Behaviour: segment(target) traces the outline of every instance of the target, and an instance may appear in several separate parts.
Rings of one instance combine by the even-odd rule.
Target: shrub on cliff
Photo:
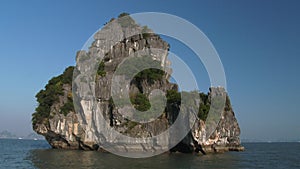
[[[155,82],[153,81],[158,81],[163,79],[164,74],[165,74],[163,70],[152,68],[148,69],[146,69],[138,73],[135,77],[135,78],[137,81],[146,80],[151,83]]]
[[[72,80],[74,67],[72,66],[71,66],[66,69],[65,70],[63,74],[52,78],[45,87],[45,89],[43,89],[36,94],[36,98],[38,103],[38,105],[35,110],[35,113],[32,114],[32,120],[33,126],[38,123],[42,123],[44,119],[48,119],[50,117],[51,107],[54,103],[59,101],[59,96],[61,96],[64,94],[63,89],[63,85],[66,84],[72,85]],[[74,109],[72,100],[68,101],[66,107],[64,104],[63,108],[64,108],[63,112],[67,111],[67,109],[71,109],[70,110]]]
[[[97,73],[98,75],[103,77],[104,76],[106,75],[105,69],[105,65],[104,61],[101,61],[98,67]]]
[[[131,101],[136,109],[140,111],[147,111],[151,106],[149,101],[146,95],[141,93],[140,93],[136,94],[137,95],[131,97],[131,99],[130,97]]]
[[[118,18],[119,18],[118,21],[122,27],[122,28],[126,28],[135,26],[139,26],[134,22],[136,21],[129,16],[131,15],[127,13],[123,13],[119,15]]]
[[[166,95],[167,99],[167,103],[169,104],[174,103],[179,105],[181,102],[181,94],[176,90],[168,90]]]
[[[210,105],[202,103],[200,103],[198,114],[198,116],[201,120],[205,121],[206,120],[210,109]]]

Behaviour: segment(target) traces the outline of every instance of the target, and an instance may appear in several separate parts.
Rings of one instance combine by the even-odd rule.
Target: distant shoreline
[[[38,138],[34,139],[36,138],[0,138],[0,140],[5,140],[3,139],[8,140],[34,140],[39,141],[40,140],[47,141],[44,139]]]

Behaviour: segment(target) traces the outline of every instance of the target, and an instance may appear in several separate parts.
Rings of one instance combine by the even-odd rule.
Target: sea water
[[[244,152],[229,152],[220,154],[200,155],[195,154],[167,153],[149,158],[139,159],[134,159],[121,157],[108,153],[104,153],[91,151],[67,150],[59,150],[51,149],[47,142],[43,140],[22,140],[0,139],[0,168],[6,169],[21,168],[28,169],[32,168],[49,169],[63,169],[67,168],[78,169],[135,169],[133,168],[144,169],[156,168],[163,169],[216,169],[246,169],[255,168],[278,169],[276,168],[289,169],[300,168],[300,143],[243,143],[246,149]]]

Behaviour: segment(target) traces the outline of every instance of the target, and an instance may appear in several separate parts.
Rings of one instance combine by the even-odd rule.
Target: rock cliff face
[[[141,32],[144,28],[137,25],[133,27],[122,28],[123,23],[112,23],[112,29],[107,29],[104,33],[100,31],[94,35],[94,41],[90,46],[88,51],[79,51],[76,56],[77,66],[74,72],[74,77],[75,85],[70,83],[72,79],[69,73],[74,68],[69,68],[60,76],[50,80],[45,90],[43,90],[37,95],[39,106],[33,116],[33,129],[39,134],[43,135],[53,148],[63,149],[104,150],[101,142],[114,143],[114,137],[103,137],[102,132],[108,128],[112,129],[123,135],[136,138],[145,138],[159,135],[168,129],[175,121],[181,108],[185,109],[176,96],[180,95],[177,85],[169,82],[169,77],[171,72],[170,63],[167,58],[169,48],[169,44],[153,33],[145,33]],[[171,149],[171,151],[188,152],[200,152],[205,153],[227,151],[239,151],[244,149],[240,145],[239,134],[240,136],[240,128],[234,115],[228,95],[222,87],[212,87],[208,94],[201,93],[198,102],[194,104],[200,104],[199,112],[193,112],[195,115],[195,122],[192,126],[190,132],[183,138],[181,142]],[[166,73],[151,69],[135,76],[125,88],[119,85],[120,91],[129,91],[130,99],[137,109],[147,110],[148,98],[152,96],[153,89],[159,89],[168,95],[167,100],[166,107],[161,115],[147,123],[137,122],[129,120],[123,115],[131,112],[130,107],[126,106],[120,107],[115,104],[116,98],[112,99],[112,83],[114,78],[121,82],[126,81],[126,77],[122,76],[115,76],[115,71],[125,58],[135,56],[138,52],[141,55],[146,55],[159,64]],[[210,106],[213,106],[212,101],[216,95],[225,97],[225,105],[220,112],[217,123],[213,131],[209,131],[208,126],[209,122],[206,121]],[[169,146],[169,141],[162,139],[151,144],[143,145],[144,144],[121,145],[126,149],[131,148],[140,151],[146,151],[145,146],[151,147],[153,151]],[[90,75],[85,73],[92,69],[92,58],[100,58],[102,61],[97,69],[96,76]],[[50,100],[47,90],[52,90],[54,85],[58,91]],[[102,123],[99,113],[102,114],[107,124]],[[101,46],[105,40],[106,47]],[[96,99],[89,98],[92,94]],[[74,103],[75,107],[70,106],[70,103]],[[145,102],[140,103],[144,98]],[[119,41],[115,43],[115,38]],[[96,109],[92,105],[96,105]]]

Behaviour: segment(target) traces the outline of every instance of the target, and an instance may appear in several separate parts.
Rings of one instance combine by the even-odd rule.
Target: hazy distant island
[[[93,85],[95,89],[95,95],[99,109],[112,128],[120,133],[127,136],[139,138],[144,138],[157,135],[168,129],[175,121],[180,109],[185,109],[186,107],[181,106],[181,94],[195,94],[195,92],[179,92],[177,85],[170,82],[169,76],[166,72],[170,73],[173,71],[169,67],[171,63],[167,58],[170,45],[158,35],[153,33],[149,33],[150,28],[136,24],[134,20],[124,13],[118,16],[127,18],[126,22],[114,22],[114,19],[107,23],[114,30],[123,30],[113,34],[99,32],[94,35],[94,41],[87,51],[78,51],[76,57],[77,67],[70,66],[60,75],[51,79],[42,91],[38,92],[36,97],[39,104],[32,116],[32,124],[34,131],[43,136],[53,148],[62,149],[73,149],[103,151],[103,146],[97,142],[101,139],[102,124],[97,123],[98,118],[95,114],[94,110],[88,107],[95,102],[83,97],[79,102],[76,100],[79,112],[75,113],[73,94],[84,92],[88,88],[85,77],[74,77],[81,86],[72,86],[72,82],[73,72],[81,72],[89,69],[89,64],[93,57],[104,55],[99,65]],[[197,152],[208,153],[230,151],[243,151],[240,140],[240,129],[232,108],[229,97],[224,88],[220,87],[210,87],[210,91],[206,94],[201,92],[196,93],[200,99],[197,103],[200,107],[196,114],[196,121],[192,128],[182,141],[170,150],[172,152],[181,152],[188,153]],[[148,69],[141,72],[136,75],[131,82],[129,89],[130,100],[136,109],[143,111],[148,110],[151,106],[148,99],[150,94],[153,89],[160,89],[166,93],[167,101],[167,105],[162,114],[156,119],[148,123],[140,123],[131,121],[123,117],[120,112],[127,111],[126,107],[116,107],[112,99],[110,90],[111,80],[114,72],[123,59],[137,51],[142,51],[149,56],[166,71],[165,72],[157,69]],[[206,138],[207,126],[206,120],[208,115],[209,110],[218,111],[218,105],[212,105],[212,99],[225,98],[225,105],[221,111],[217,126],[210,138]],[[99,45],[103,41],[108,41],[115,37],[126,37],[127,34],[134,31],[139,32],[133,36],[123,39],[112,46],[109,46],[107,51],[103,51]],[[147,146],[153,147],[153,152],[169,144],[160,139],[156,142]],[[142,152],[145,145],[132,143],[133,144],[123,146],[130,149],[131,147]],[[164,54],[156,55],[150,48],[157,48],[166,51]],[[113,144],[113,140],[106,139],[105,141]],[[81,125],[80,120],[84,121],[85,125]]]
[[[44,137],[40,135],[39,135],[36,133],[31,133],[27,135],[17,135],[13,133],[6,130],[2,131],[0,131],[0,139],[22,139],[37,140],[44,140]]]

